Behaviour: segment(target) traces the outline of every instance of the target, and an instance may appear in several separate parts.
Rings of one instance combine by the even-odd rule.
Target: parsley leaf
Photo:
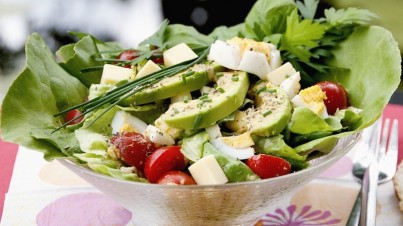
[[[162,23],[158,31],[140,43],[139,46],[141,46],[149,44],[149,45],[157,47],[162,48],[164,44],[164,37],[165,31],[169,23],[169,22],[166,18]]]
[[[319,1],[317,0],[304,0],[304,3],[300,2],[302,1],[297,1],[296,3],[301,14],[304,18],[313,20],[318,6]]]
[[[287,17],[287,27],[285,32],[282,38],[280,46],[280,50],[285,50],[292,54],[296,57],[302,60],[307,61],[312,55],[309,50],[319,45],[318,41],[323,37],[325,30],[324,26],[318,23],[311,20],[305,19],[300,21],[299,18],[297,8]]]
[[[339,9],[337,10],[334,8],[325,9],[324,14],[328,23],[332,26],[336,26],[340,24],[350,24],[355,23],[362,24],[366,24],[372,20],[373,19],[378,17],[373,13],[369,11],[364,9],[360,9],[353,7],[345,9]]]

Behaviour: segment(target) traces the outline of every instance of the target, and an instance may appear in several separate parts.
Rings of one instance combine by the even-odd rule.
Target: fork
[[[381,131],[382,125],[382,117],[372,126],[363,131],[363,142],[364,148],[369,151],[360,151],[354,160],[353,169],[353,174],[363,185],[358,195],[348,220],[347,226],[353,226],[358,225],[359,220],[361,225],[375,225],[376,205],[376,196],[377,184],[386,182],[392,179],[396,171],[398,150],[397,144],[398,142],[398,121],[395,119],[389,134],[389,129],[390,119],[385,119],[382,134]],[[372,176],[372,180],[368,177]]]

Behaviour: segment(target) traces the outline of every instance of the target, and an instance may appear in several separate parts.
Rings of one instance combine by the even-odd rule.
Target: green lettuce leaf
[[[380,116],[400,82],[401,68],[401,58],[399,49],[397,43],[390,32],[382,27],[374,26],[368,27],[357,27],[351,35],[336,48],[332,51],[334,58],[327,64],[340,68],[347,68],[350,70],[333,70],[328,74],[321,75],[321,80],[328,80],[338,82],[344,86],[348,93],[349,104],[363,111],[359,114],[363,117],[352,125],[352,129],[357,131],[367,127],[376,121]]]
[[[320,131],[336,131],[341,129],[342,127],[339,121],[335,121],[330,118],[325,120],[320,117],[308,108],[306,107],[298,107],[295,108],[290,121],[288,128],[292,133],[303,134],[307,134]]]
[[[200,132],[188,137],[183,139],[181,145],[181,151],[185,157],[189,159],[190,161],[195,162],[200,159],[202,158],[203,152],[203,147],[205,143],[209,141],[209,135],[205,132]]]
[[[230,156],[226,155],[219,151],[210,143],[206,142],[203,147],[203,157],[212,154],[216,159],[220,166],[223,170],[230,183],[233,182],[254,181],[260,179],[246,164],[241,161]]]
[[[102,70],[91,70],[84,72],[82,70],[90,68],[97,68],[102,69],[104,62],[95,60],[102,55],[105,59],[109,57],[109,55],[105,55],[103,52],[107,51],[120,50],[121,47],[113,43],[104,43],[90,35],[79,33],[80,35],[81,39],[76,43],[67,45],[60,48],[56,53],[60,61],[60,65],[68,72],[72,75],[79,79],[82,83],[88,87],[94,83],[99,83],[102,75]],[[74,34],[78,35],[78,33]]]
[[[245,37],[245,33],[246,33],[245,29],[245,25],[242,23],[240,24],[229,27],[225,26],[220,26],[215,28],[208,36],[216,40],[216,39],[225,41],[234,37]]]
[[[68,107],[81,103],[87,95],[88,90],[79,80],[72,76],[59,66],[49,48],[39,34],[35,33],[27,37],[26,48],[26,66],[10,87],[2,103],[1,126],[3,140],[19,144],[26,147],[43,152],[47,159],[64,156],[63,152],[70,152],[62,149],[60,145],[56,146],[54,142],[48,142],[55,136],[56,141],[60,135],[58,133],[50,134],[52,130],[58,128],[63,122],[63,117],[54,117],[55,114]],[[44,130],[42,134],[34,138],[31,131]],[[69,130],[62,133],[70,134]]]
[[[284,33],[286,29],[286,24],[287,18],[291,13],[297,6],[293,0],[279,0],[265,1],[261,0],[256,2],[250,11],[245,19],[245,29],[249,36],[259,41],[264,40],[273,35],[277,34]]]

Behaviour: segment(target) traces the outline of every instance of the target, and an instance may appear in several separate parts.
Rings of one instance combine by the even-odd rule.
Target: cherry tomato
[[[117,56],[116,59],[120,60],[131,61],[139,56],[135,55],[137,54],[136,50],[126,50],[124,51]],[[127,68],[131,68],[131,64],[124,64],[123,66]]]
[[[67,122],[71,120],[73,120],[69,123],[68,124],[68,125],[72,125],[77,124],[81,122],[83,120],[84,116],[82,116],[74,120],[73,119],[80,115],[81,113],[81,111],[77,109],[73,109],[66,113],[65,117],[65,121]]]
[[[145,138],[144,136],[138,133],[132,132],[126,132],[124,133],[120,133],[116,134],[111,138],[111,142],[119,151],[119,158],[125,163],[129,165],[134,167],[141,172],[143,172],[146,159],[156,149],[153,143]]]
[[[172,170],[180,170],[184,169],[187,163],[185,158],[183,154],[182,154],[180,150],[180,146],[165,146],[159,148],[152,153],[147,159],[145,163],[144,172],[147,179],[152,183],[156,183],[162,174]]]
[[[337,83],[328,81],[322,81],[317,83],[320,87],[323,92],[325,92],[327,98],[324,102],[327,109],[327,112],[331,115],[333,115],[337,110],[338,109],[344,109],[348,107],[349,105],[348,100],[347,93],[343,86]]]
[[[289,174],[291,171],[291,164],[287,161],[279,157],[263,154],[259,154],[251,157],[246,161],[247,166],[256,174],[261,178],[264,179],[281,176],[284,175]]]
[[[179,185],[195,185],[197,184],[193,178],[188,174],[184,172],[180,171],[168,171],[160,176],[157,182],[158,184]]]
[[[159,64],[163,64],[164,62],[163,57],[156,57],[151,59],[154,63]]]

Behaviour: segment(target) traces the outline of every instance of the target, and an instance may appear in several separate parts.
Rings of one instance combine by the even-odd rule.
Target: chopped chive
[[[218,86],[218,84],[215,84],[213,86],[216,90]]]
[[[231,78],[233,82],[234,81],[239,81],[239,77],[235,76]]]
[[[99,118],[108,111],[118,104],[124,99],[158,82],[167,77],[173,76],[182,71],[187,69],[196,64],[202,61],[207,55],[209,51],[210,47],[207,47],[203,53],[196,59],[192,61],[188,61],[169,67],[164,68],[158,71],[152,73],[145,77],[140,78],[129,82],[109,91],[103,95],[92,99],[88,101],[65,109],[54,115],[55,117],[66,113],[71,110],[81,108],[83,109],[83,115],[98,109],[106,104],[110,104],[107,108],[102,111],[100,115],[92,120],[87,127],[91,125]],[[53,132],[65,127],[68,125],[68,121],[54,130]],[[137,59],[141,58],[145,55],[143,55],[136,58]]]
[[[203,99],[200,101],[205,102],[212,102],[212,100],[210,99]]]
[[[201,115],[197,115],[193,122],[192,127],[195,129],[199,126],[202,118]]]
[[[204,93],[206,94],[204,94],[198,98],[201,100],[206,99],[209,97],[208,94]]]
[[[277,91],[277,90],[273,88],[269,89],[268,88],[267,92],[272,93],[278,92]]]
[[[184,96],[183,101],[185,102],[183,103],[188,103],[189,99],[189,97],[188,96]]]
[[[216,73],[216,77],[217,79],[223,76],[225,74],[221,72],[220,73]]]
[[[195,74],[195,71],[191,70],[188,71],[183,73],[182,76],[186,76],[187,77],[192,75]]]
[[[186,85],[187,83],[186,79],[186,75],[183,73],[181,76],[183,84]]]
[[[219,87],[218,90],[220,93],[224,93],[226,91],[221,87]]]
[[[269,110],[263,113],[264,118],[265,117],[268,115],[272,113],[272,112],[273,111]]]
[[[265,86],[256,91],[257,96],[258,94],[264,91],[266,91],[267,87]]]

